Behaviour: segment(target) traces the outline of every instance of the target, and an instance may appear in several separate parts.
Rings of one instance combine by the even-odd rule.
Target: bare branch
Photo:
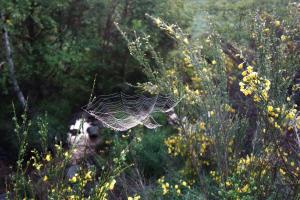
[[[5,17],[3,13],[0,13],[2,22],[3,22],[2,27],[2,32],[3,32],[2,36],[4,48],[6,52],[6,56],[8,67],[9,73],[9,77],[13,85],[14,92],[16,93],[17,97],[23,108],[25,108],[26,104],[26,101],[15,76],[15,69],[13,60],[12,55],[12,49],[10,44],[9,39],[8,31],[5,24]]]

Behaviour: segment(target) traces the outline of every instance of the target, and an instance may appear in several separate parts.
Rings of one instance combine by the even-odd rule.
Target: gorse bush
[[[153,94],[161,92],[170,93],[177,97],[183,97],[176,111],[180,120],[176,133],[165,140],[168,152],[172,157],[182,157],[186,163],[179,174],[196,181],[206,198],[227,199],[264,199],[268,198],[281,199],[285,198],[298,199],[300,192],[299,184],[300,169],[299,165],[300,147],[298,130],[300,122],[297,99],[299,87],[297,80],[298,75],[299,49],[295,36],[299,29],[295,23],[299,18],[299,10],[292,4],[286,8],[284,20],[262,11],[255,11],[244,20],[250,24],[240,28],[248,29],[247,46],[237,47],[224,39],[212,24],[210,34],[200,40],[191,38],[176,25],[166,23],[162,19],[146,14],[147,18],[157,27],[176,42],[176,53],[170,54],[170,58],[163,59],[151,44],[150,36],[146,35],[130,40],[127,34],[119,30],[128,42],[129,51],[141,64],[150,82],[142,84],[145,91]],[[162,195],[171,198],[177,187],[166,183],[162,177],[159,181],[162,189]]]
[[[39,128],[41,151],[28,149],[28,137],[29,135],[28,128],[32,125],[25,112],[21,117],[21,122],[14,116],[13,120],[15,123],[15,131],[19,144],[19,150],[17,163],[15,171],[10,177],[10,181],[7,185],[7,191],[6,195],[7,199],[93,199],[107,199],[109,192],[113,190],[115,186],[117,176],[128,166],[125,162],[128,151],[125,147],[121,152],[116,152],[117,156],[103,164],[99,167],[97,164],[93,165],[82,162],[72,177],[68,178],[67,174],[71,163],[73,149],[67,150],[63,149],[62,144],[55,144],[52,151],[48,151],[47,134],[47,122],[40,118],[37,125]],[[27,155],[32,155],[28,160]]]

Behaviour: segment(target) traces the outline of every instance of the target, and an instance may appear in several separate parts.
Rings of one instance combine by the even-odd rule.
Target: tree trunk
[[[14,92],[15,92],[20,103],[23,109],[24,109],[26,105],[26,101],[15,76],[15,69],[13,60],[12,55],[12,49],[10,45],[8,31],[5,25],[5,18],[3,13],[0,13],[2,22],[2,30],[3,34],[2,36],[4,48],[6,52],[6,56],[8,67],[9,73],[9,77],[12,83]]]

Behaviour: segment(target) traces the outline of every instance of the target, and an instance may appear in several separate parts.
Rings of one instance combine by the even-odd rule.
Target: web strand
[[[93,99],[89,104],[83,107],[85,111],[98,120],[102,122],[105,127],[118,131],[125,131],[138,125],[143,125],[150,129],[154,129],[160,126],[154,119],[152,115],[153,113],[162,112],[168,112],[172,109],[178,104],[180,100],[174,100],[171,96],[159,94],[154,96],[138,95],[129,95],[122,93],[115,93],[117,94],[103,95]]]

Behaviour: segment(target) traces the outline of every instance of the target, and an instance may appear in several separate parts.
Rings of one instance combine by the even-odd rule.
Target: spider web
[[[159,94],[154,96],[138,95],[129,95],[122,93],[116,93],[118,94],[103,95],[93,99],[89,104],[83,107],[85,111],[98,120],[102,122],[105,127],[110,128],[117,131],[125,131],[138,125],[143,125],[150,129],[154,129],[160,126],[153,118],[152,114],[159,112],[169,112],[178,104],[180,100],[176,100],[170,96],[166,95]]]

